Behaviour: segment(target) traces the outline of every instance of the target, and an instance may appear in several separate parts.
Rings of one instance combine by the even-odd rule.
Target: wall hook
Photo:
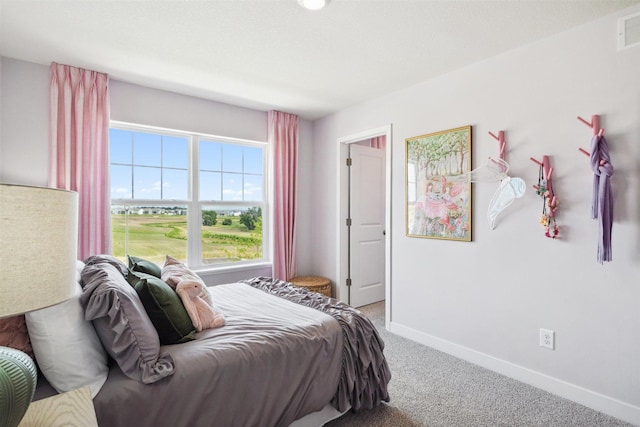
[[[553,168],[550,165],[549,156],[543,156],[542,162],[530,156],[530,160],[537,164],[542,170],[539,179],[538,185],[533,186],[536,190],[537,194],[543,198],[543,209],[540,221],[545,231],[545,236],[554,239],[558,238],[559,232],[559,228],[556,221],[555,216],[559,201],[553,192],[552,181]]]
[[[543,177],[545,180],[545,192],[544,196],[548,197],[550,210],[549,214],[550,218],[554,216],[554,212],[557,207],[558,201],[557,197],[553,194],[552,179],[553,167],[550,167],[549,156],[544,155],[542,162],[530,156],[530,160],[542,167],[543,171]],[[542,189],[537,185],[533,185],[534,190],[535,188],[538,192]]]
[[[489,131],[488,133],[495,139],[499,142],[499,158],[504,161],[505,152],[506,140],[505,142],[504,130],[503,132],[502,130],[498,132],[498,136]]]
[[[602,137],[604,133],[604,129],[600,128],[600,115],[592,115],[591,122],[589,122],[579,116],[576,118],[580,121],[587,126],[591,128],[594,136]],[[577,149],[582,153],[589,157],[592,155],[581,147]],[[599,165],[603,165],[607,162],[605,160],[601,160]]]
[[[580,121],[587,126],[591,128],[594,136],[596,135],[600,136],[604,133],[604,129],[600,128],[600,119],[599,115],[592,115],[591,120],[591,122],[589,122],[579,116],[576,118]]]

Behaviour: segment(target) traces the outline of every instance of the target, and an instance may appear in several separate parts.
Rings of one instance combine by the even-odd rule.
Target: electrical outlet
[[[548,348],[552,350],[556,349],[555,348],[555,332],[551,330],[541,328],[540,330],[539,345],[542,347]]]

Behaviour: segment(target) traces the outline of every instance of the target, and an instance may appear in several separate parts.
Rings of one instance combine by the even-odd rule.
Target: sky
[[[110,129],[111,199],[188,200],[189,158],[189,137],[138,132],[119,129]],[[198,145],[199,153],[194,153],[199,160],[200,200],[227,201],[261,201],[263,182],[263,148],[227,143],[204,139],[200,139]]]

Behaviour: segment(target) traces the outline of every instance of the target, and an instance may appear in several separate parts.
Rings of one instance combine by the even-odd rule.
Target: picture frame
[[[472,128],[470,125],[414,137],[406,138],[406,233],[408,237],[413,237],[465,241],[471,241],[472,231],[472,194],[469,176],[472,169]]]

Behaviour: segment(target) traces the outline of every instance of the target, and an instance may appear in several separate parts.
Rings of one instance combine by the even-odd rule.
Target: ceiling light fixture
[[[330,0],[298,0],[299,5],[306,9],[311,10],[319,10],[325,7],[329,1]]]

